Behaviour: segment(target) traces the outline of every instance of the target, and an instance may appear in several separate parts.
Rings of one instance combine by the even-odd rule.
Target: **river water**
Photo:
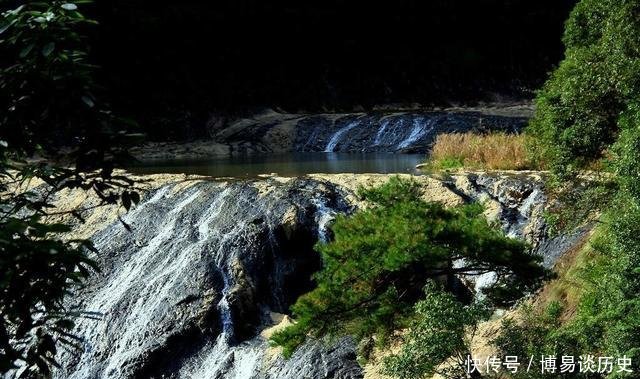
[[[236,156],[227,158],[188,160],[175,160],[143,162],[128,169],[132,172],[138,174],[178,173],[204,175],[215,177],[227,177],[252,178],[266,174],[276,174],[280,176],[289,177],[318,173],[417,173],[415,166],[425,160],[425,154],[362,153],[290,153],[284,154]]]

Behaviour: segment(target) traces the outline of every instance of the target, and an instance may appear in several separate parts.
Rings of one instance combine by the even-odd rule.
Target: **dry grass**
[[[452,134],[442,134],[438,136],[433,147],[430,159],[429,166],[435,169],[446,169],[462,167],[476,169],[515,170],[532,169],[532,163],[528,156],[525,145],[525,135],[521,134],[493,133],[484,135],[472,133],[456,133]]]
[[[534,309],[540,312],[544,312],[552,302],[556,302],[562,305],[562,313],[560,316],[560,321],[565,322],[574,317],[584,289],[584,278],[581,277],[583,269],[593,261],[595,252],[589,242],[595,237],[596,231],[592,230],[583,237],[562,256],[554,265],[553,270],[556,276],[553,280],[547,282],[534,298],[533,303]]]

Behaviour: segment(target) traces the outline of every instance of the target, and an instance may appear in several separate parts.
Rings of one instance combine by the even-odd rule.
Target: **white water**
[[[316,225],[318,240],[327,240],[329,224],[337,212],[329,204],[328,188],[317,192],[305,184],[269,184],[267,192],[261,183],[197,183],[191,186],[173,185],[164,186],[126,215],[123,219],[133,227],[132,233],[116,222],[97,233],[93,239],[103,258],[103,274],[96,275],[89,286],[78,294],[79,308],[96,317],[79,319],[73,333],[80,338],[82,351],[60,351],[57,358],[64,365],[52,375],[57,379],[109,379],[168,374],[184,379],[203,379],[296,378],[281,372],[316,371],[306,360],[285,361],[267,353],[270,344],[261,335],[242,342],[235,334],[252,315],[245,312],[243,301],[255,289],[264,288],[263,278],[251,272],[274,259],[273,277],[269,276],[271,296],[255,295],[259,308],[246,310],[258,317],[265,316],[285,298],[281,291],[291,285],[286,276],[287,257],[279,256],[280,232],[285,215],[293,206],[309,219],[300,225]]]
[[[381,123],[381,125],[376,134],[376,136],[374,140],[374,146],[379,146],[381,143],[385,132],[391,121],[388,117],[387,119],[384,119]]]
[[[409,135],[402,141],[398,144],[397,149],[402,149],[408,147],[414,143],[428,133],[433,130],[434,118],[417,118],[413,120],[413,127]]]
[[[516,222],[509,226],[507,233],[507,236],[514,238],[517,238],[520,234],[521,236],[524,229],[532,216],[533,211],[535,206],[544,202],[544,195],[542,191],[536,188],[529,195],[521,204],[518,208],[518,218]]]
[[[492,271],[485,273],[479,275],[474,278],[474,289],[477,299],[484,299],[485,297],[483,290],[490,287],[495,284],[498,278],[497,273]]]
[[[222,376],[226,379],[248,379],[259,370],[262,360],[268,348],[268,344],[263,338],[259,336],[233,347],[229,345],[232,335],[232,321],[228,309],[227,295],[228,289],[227,279],[225,275],[225,286],[222,299],[219,305],[223,315],[223,332],[218,338],[215,343],[208,347],[180,371],[180,378],[190,379],[217,378]],[[311,201],[316,207],[315,221],[318,226],[318,237],[320,241],[326,242],[328,238],[329,223],[335,218],[336,212],[327,206],[323,200],[315,198]],[[240,225],[241,229],[247,225]]]
[[[338,130],[332,137],[329,141],[324,150],[324,152],[334,152],[337,145],[340,141],[343,135],[360,124],[359,120],[356,120],[349,123],[344,127]]]
[[[184,193],[179,201],[165,216],[165,221],[160,229],[148,243],[121,266],[102,289],[95,293],[90,303],[85,306],[87,311],[104,315],[121,312],[122,302],[126,294],[137,293],[137,298],[133,304],[128,304],[126,313],[119,324],[122,328],[113,351],[106,359],[103,374],[105,378],[117,378],[121,376],[120,369],[122,364],[150,349],[144,338],[153,326],[153,316],[169,310],[168,300],[180,286],[180,282],[189,278],[190,265],[200,253],[201,245],[209,238],[207,226],[219,215],[222,209],[221,205],[227,195],[226,191],[221,192],[196,222],[199,227],[198,240],[184,249],[162,249],[161,246],[170,244],[172,240],[188,240],[185,229],[176,226],[180,212],[200,196],[202,192],[191,190]],[[93,320],[85,320],[79,323],[79,335],[90,336],[85,342],[85,352],[78,370],[70,378],[85,378],[90,377],[92,362],[86,361],[92,358],[91,352],[100,342],[97,338],[105,334],[109,328],[119,326]],[[167,191],[163,191],[151,201],[143,204],[139,213],[165,195]],[[126,218],[126,222],[133,222],[138,213],[131,213]],[[98,250],[104,247],[97,245]]]
[[[228,343],[226,334],[222,334],[217,338],[216,342],[209,347],[205,348],[199,356],[180,371],[179,377],[183,379],[203,379],[214,378],[237,379],[249,379],[258,369],[267,347],[266,343],[256,338],[237,346],[230,347]]]
[[[314,199],[313,202],[317,208],[317,212],[315,218],[316,223],[318,226],[318,237],[319,241],[327,243],[329,239],[328,231],[329,233],[329,225],[334,219],[336,214],[335,210],[330,208],[322,201],[318,199]]]
[[[399,150],[409,147],[419,141],[429,133],[434,130],[437,117],[429,117],[417,116],[411,117],[411,124],[407,125],[409,121],[404,114],[399,116],[389,116],[381,118],[378,122],[380,123],[372,139],[370,146],[362,146],[362,152],[372,147],[388,146],[390,151]],[[323,152],[335,152],[338,145],[347,139],[350,131],[357,127],[367,128],[374,125],[366,123],[361,120],[352,121],[332,135]]]

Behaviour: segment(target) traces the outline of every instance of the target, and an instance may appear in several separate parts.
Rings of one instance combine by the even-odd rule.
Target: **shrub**
[[[575,339],[575,335],[561,328],[560,315],[562,311],[561,304],[553,302],[543,309],[536,309],[530,305],[522,306],[514,317],[508,317],[502,320],[501,327],[497,336],[491,341],[497,348],[499,356],[517,356],[520,361],[525,361],[515,374],[511,374],[510,377],[531,379],[536,378],[581,377],[576,373],[563,374],[558,371],[552,373],[542,373],[538,363],[542,356],[554,356],[557,362],[561,362],[561,356],[574,356],[577,362],[579,356],[585,354]],[[533,357],[534,361],[532,368],[527,370],[526,362]]]
[[[372,207],[349,216],[338,217],[332,227],[335,238],[331,243],[317,245],[323,260],[323,269],[314,276],[317,286],[314,290],[300,297],[292,308],[297,323],[272,336],[273,343],[284,347],[285,354],[289,354],[310,335],[315,337],[349,335],[361,338],[377,335],[381,342],[393,331],[406,326],[413,312],[413,305],[422,295],[422,290],[428,280],[435,279],[448,283],[451,291],[458,275],[477,275],[488,272],[496,272],[499,280],[485,292],[489,299],[501,304],[508,303],[535,287],[546,271],[538,264],[540,257],[531,254],[522,242],[504,236],[502,232],[488,224],[477,205],[466,206],[455,209],[446,209],[440,204],[423,201],[417,183],[394,178],[381,187],[362,191],[362,195],[372,203]]]
[[[555,236],[562,233],[570,233],[577,228],[594,221],[600,217],[601,213],[607,210],[615,197],[619,187],[618,182],[610,177],[589,177],[580,179],[577,178],[553,190],[552,195],[553,200],[547,208],[545,215],[548,228],[548,232],[550,236]]]
[[[383,373],[402,379],[416,379],[430,377],[436,374],[446,378],[461,378],[466,377],[466,358],[471,356],[470,343],[479,322],[488,318],[491,313],[490,308],[481,302],[465,306],[450,294],[439,290],[434,286],[429,286],[425,291],[426,298],[418,302],[414,307],[415,315],[409,329],[403,338],[403,342],[400,352],[385,358],[384,362]],[[452,357],[454,362],[445,362]]]

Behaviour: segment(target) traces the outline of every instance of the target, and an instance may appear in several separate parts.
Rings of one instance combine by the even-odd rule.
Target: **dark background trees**
[[[96,3],[90,14],[102,24],[93,34],[93,57],[103,68],[101,82],[108,83],[116,109],[122,113],[133,116],[156,133],[156,137],[192,137],[203,131],[200,127],[210,112],[240,112],[262,107],[279,107],[291,111],[351,110],[355,108],[394,103],[443,104],[495,99],[494,95],[527,96],[527,90],[538,88],[562,55],[562,26],[573,4],[574,0],[461,0],[370,2],[350,0],[294,1],[287,0],[269,1],[248,0],[151,2],[139,0],[104,0]]]

